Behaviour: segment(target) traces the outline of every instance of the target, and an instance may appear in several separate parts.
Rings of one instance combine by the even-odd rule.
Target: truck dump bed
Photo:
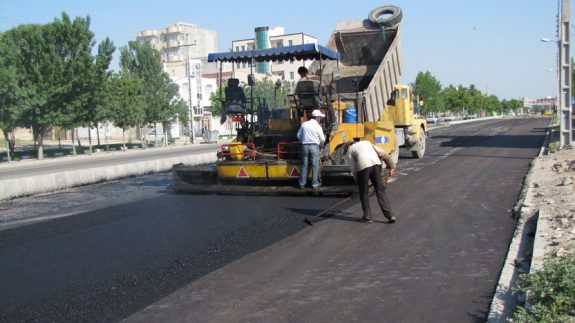
[[[379,121],[383,109],[402,73],[402,69],[399,24],[395,27],[383,29],[379,24],[375,24],[366,19],[362,20],[343,21],[338,23],[326,47],[336,50],[341,55],[339,67],[340,71],[340,78],[337,82],[337,91],[345,99],[354,99],[357,92],[361,92],[365,100],[364,121]]]

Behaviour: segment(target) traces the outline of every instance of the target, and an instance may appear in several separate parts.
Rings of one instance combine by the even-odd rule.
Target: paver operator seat
[[[225,106],[226,114],[239,115],[245,114],[246,110],[246,98],[242,87],[239,87],[239,79],[235,78],[230,78],[227,85],[228,85],[225,89]]]
[[[319,95],[319,91],[317,82],[313,80],[299,80],[296,86],[295,93],[297,97],[298,107],[299,108],[307,111],[321,108],[321,101]]]

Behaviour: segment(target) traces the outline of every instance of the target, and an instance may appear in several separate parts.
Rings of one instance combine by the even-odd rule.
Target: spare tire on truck
[[[391,27],[396,25],[400,23],[402,19],[402,12],[400,8],[396,6],[388,5],[390,6],[384,6],[374,9],[369,13],[368,18],[372,23],[378,24],[385,27]],[[384,18],[380,16],[385,15]]]

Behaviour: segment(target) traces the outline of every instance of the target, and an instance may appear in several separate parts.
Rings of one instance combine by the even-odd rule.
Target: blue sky
[[[541,38],[556,39],[556,26],[557,0],[458,0],[438,0],[434,1],[412,0],[397,0],[390,2],[355,0],[345,5],[341,2],[307,1],[297,0],[285,1],[183,1],[165,2],[159,1],[57,0],[0,0],[0,30],[4,31],[23,23],[49,23],[64,11],[73,17],[90,15],[92,21],[91,28],[98,42],[109,36],[117,47],[125,46],[141,30],[164,28],[173,22],[185,22],[218,31],[218,51],[227,51],[232,40],[253,37],[255,26],[283,26],[286,33],[302,32],[317,37],[320,45],[327,42],[337,21],[366,18],[370,10],[385,4],[393,4],[402,7],[404,18],[401,26],[404,66],[403,83],[413,82],[419,71],[429,71],[444,85],[476,85],[481,91],[496,95],[502,99],[556,96],[556,60],[557,46],[553,43],[542,43]],[[119,55],[117,50],[115,64]]]

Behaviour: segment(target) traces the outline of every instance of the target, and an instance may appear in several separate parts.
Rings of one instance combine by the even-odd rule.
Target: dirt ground
[[[575,149],[568,147],[556,150],[552,143],[549,154],[535,158],[532,168],[531,186],[530,209],[534,212],[541,210],[538,222],[538,227],[546,227],[543,233],[544,243],[544,252],[545,256],[554,255],[561,256],[574,249],[575,245]]]

